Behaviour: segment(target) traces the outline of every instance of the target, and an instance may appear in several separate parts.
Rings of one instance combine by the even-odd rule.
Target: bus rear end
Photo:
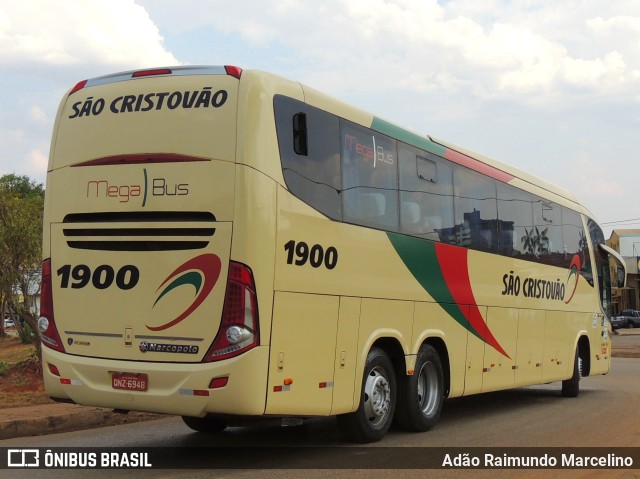
[[[153,411],[199,417],[209,412],[250,415],[264,414],[267,348],[260,346],[256,287],[251,267],[231,260],[236,172],[237,107],[241,70],[233,67],[190,67],[122,73],[81,82],[66,95],[59,109],[54,131],[47,180],[45,208],[43,282],[40,329],[43,346],[43,369],[46,391],[52,398],[117,409]]]

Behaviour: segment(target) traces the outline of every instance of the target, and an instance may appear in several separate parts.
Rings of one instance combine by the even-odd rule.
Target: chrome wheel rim
[[[376,427],[384,423],[389,413],[391,402],[391,391],[388,379],[383,368],[377,367],[370,371],[365,384],[364,395],[364,411],[369,422],[372,426]]]
[[[438,379],[438,372],[434,362],[425,362],[422,366],[417,379],[417,398],[418,406],[422,414],[427,417],[433,415],[436,411],[439,403],[440,387]]]

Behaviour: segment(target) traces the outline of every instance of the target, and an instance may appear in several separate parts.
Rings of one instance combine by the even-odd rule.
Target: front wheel
[[[582,365],[578,350],[576,350],[574,362],[573,376],[570,379],[562,381],[562,397],[577,397],[579,394],[579,384],[582,370],[581,365]]]
[[[413,375],[404,377],[399,383],[398,396],[398,407],[396,413],[396,419],[399,427],[406,431],[421,432],[429,430],[438,422],[444,399],[444,384],[442,364],[437,352],[431,345],[423,345],[419,350]]]
[[[227,428],[227,421],[221,417],[210,415],[202,417],[181,416],[183,421],[189,428],[198,432],[209,433],[214,433],[222,431]]]
[[[375,347],[369,352],[365,366],[360,403],[358,408],[355,412],[338,416],[338,424],[344,435],[350,440],[355,442],[364,443],[379,441],[387,432],[392,422],[396,403],[396,380],[392,362],[386,352]]]

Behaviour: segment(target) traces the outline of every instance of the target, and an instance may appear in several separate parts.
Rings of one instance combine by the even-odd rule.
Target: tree
[[[0,177],[0,311],[3,319],[8,312],[15,314],[20,320],[15,323],[20,332],[24,321],[35,332],[37,328],[37,318],[33,311],[33,298],[39,292],[40,280],[42,237],[42,224],[44,201],[44,186],[35,182],[27,177],[10,174]],[[36,335],[36,349],[40,357],[39,336]],[[0,333],[4,333],[4,329],[0,329]]]
[[[525,236],[521,238],[525,251],[537,258],[542,254],[549,253],[549,248],[548,227],[541,231],[535,225],[535,234],[533,226],[530,231],[525,228]]]

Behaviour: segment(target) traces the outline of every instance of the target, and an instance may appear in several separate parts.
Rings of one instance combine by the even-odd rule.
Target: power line
[[[618,220],[616,221],[606,222],[600,223],[601,226],[606,225],[610,225],[622,223],[627,223],[635,221],[640,221],[640,218],[633,218],[631,219]]]

